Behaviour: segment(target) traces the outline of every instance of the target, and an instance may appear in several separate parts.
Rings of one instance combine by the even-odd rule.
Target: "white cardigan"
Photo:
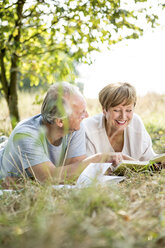
[[[150,137],[144,126],[144,125],[141,119],[137,114],[133,114],[133,117],[129,125],[125,128],[124,133],[124,144],[123,148],[122,153],[131,157],[137,160],[141,160],[142,161],[151,159],[152,157],[156,155],[152,148],[152,142]],[[85,128],[86,134],[86,138],[87,156],[94,155],[92,154],[103,152],[105,153],[114,152],[114,150],[109,141],[105,128],[105,118],[103,114],[99,114],[85,119],[83,121]]]

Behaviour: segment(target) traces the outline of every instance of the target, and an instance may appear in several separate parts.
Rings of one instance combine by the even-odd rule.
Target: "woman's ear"
[[[64,125],[63,120],[61,119],[56,119],[55,122],[58,127],[62,128]]]

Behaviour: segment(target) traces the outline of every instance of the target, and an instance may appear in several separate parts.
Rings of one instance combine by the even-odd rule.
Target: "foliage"
[[[61,1],[57,0],[35,0],[31,1],[25,0],[5,0],[0,2],[1,6],[0,11],[0,78],[1,90],[7,102],[11,116],[15,121],[19,121],[19,115],[17,107],[17,82],[23,85],[25,77],[29,79],[32,86],[41,83],[52,83],[56,81],[66,80],[70,82],[74,82],[76,72],[75,69],[75,62],[90,62],[90,55],[92,51],[99,50],[101,44],[105,44],[109,46],[125,38],[137,38],[144,32],[138,19],[142,17],[145,21],[149,23],[154,27],[156,24],[158,17],[154,9],[145,4],[150,0],[140,0],[133,1],[131,7],[123,1],[115,0],[82,0],[65,0]],[[162,4],[160,0],[155,5]]]

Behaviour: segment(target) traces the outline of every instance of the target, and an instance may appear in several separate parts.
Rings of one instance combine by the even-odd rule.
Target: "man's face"
[[[69,128],[69,132],[76,131],[80,129],[80,124],[83,119],[89,116],[88,115],[86,108],[86,103],[82,96],[76,95],[78,96],[72,96],[70,100],[70,104],[71,106],[72,112],[68,119]]]

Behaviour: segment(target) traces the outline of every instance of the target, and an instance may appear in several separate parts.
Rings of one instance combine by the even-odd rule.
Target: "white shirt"
[[[151,159],[152,157],[156,155],[152,148],[152,142],[150,137],[144,126],[144,125],[141,119],[137,114],[133,114],[133,117],[130,123],[124,130],[124,144],[123,148],[122,153],[131,157],[137,160],[141,160],[142,161]],[[92,154],[99,153],[105,153],[114,152],[114,150],[110,143],[110,142],[106,133],[105,126],[105,118],[103,114],[99,114],[92,117],[87,118],[83,120],[83,123],[85,127],[86,137],[87,156],[94,155]]]

